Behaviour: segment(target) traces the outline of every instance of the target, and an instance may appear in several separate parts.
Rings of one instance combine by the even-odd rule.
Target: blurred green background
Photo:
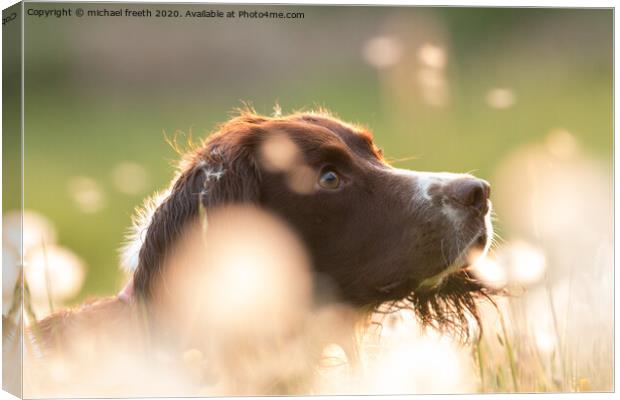
[[[497,163],[519,145],[542,139],[555,127],[571,131],[588,152],[612,167],[612,10],[512,9],[393,7],[262,6],[160,6],[149,9],[285,10],[305,13],[304,19],[270,20],[99,18],[25,18],[25,207],[47,216],[58,230],[58,243],[73,250],[87,265],[86,281],[75,301],[91,295],[112,294],[122,285],[117,252],[134,210],[153,191],[164,188],[172,176],[171,161],[178,157],[163,138],[179,130],[202,138],[246,100],[262,113],[271,113],[276,102],[287,112],[324,105],[343,119],[368,125],[389,159],[416,157],[397,163],[398,167],[422,170],[470,171],[492,182]],[[120,4],[86,4],[83,9],[120,8]],[[26,8],[57,8],[63,5],[28,3]]]

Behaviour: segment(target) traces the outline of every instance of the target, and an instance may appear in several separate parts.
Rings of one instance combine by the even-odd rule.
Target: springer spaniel
[[[177,245],[187,237],[188,228],[220,208],[232,205],[250,205],[283,220],[297,236],[307,251],[317,293],[328,286],[333,294],[328,300],[360,309],[377,309],[385,303],[411,307],[422,323],[439,327],[466,327],[470,316],[477,318],[476,297],[487,296],[488,290],[468,270],[474,256],[483,256],[489,247],[492,235],[490,216],[489,183],[467,174],[419,172],[394,168],[388,164],[367,129],[343,122],[323,112],[269,117],[246,111],[224,124],[192,151],[185,154],[170,188],[156,199],[139,218],[133,239],[124,250],[123,263],[133,271],[133,278],[119,295],[73,310],[62,311],[37,323],[43,349],[62,343],[65,330],[75,331],[86,325],[91,329],[109,330],[135,322],[129,315],[132,308],[142,304],[149,313],[157,313],[162,276],[175,276],[175,262],[169,262]]]

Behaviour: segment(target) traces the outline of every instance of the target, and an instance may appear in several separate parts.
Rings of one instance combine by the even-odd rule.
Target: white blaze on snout
[[[403,169],[394,169],[395,173],[399,175],[406,176],[411,178],[414,194],[430,201],[432,200],[431,189],[436,188],[440,189],[449,183],[455,180],[465,178],[471,178],[472,176],[468,174],[463,174],[444,172],[426,172],[414,171]]]
[[[409,177],[412,184],[412,192],[414,201],[419,201],[420,199],[425,202],[431,203],[435,200],[436,196],[443,196],[443,188],[451,182],[458,179],[468,178],[472,175],[444,172],[421,172],[402,169],[394,169],[395,173],[399,175]],[[447,202],[442,201],[440,210],[442,214],[446,216],[448,220],[454,223],[460,222],[462,218],[461,211]]]

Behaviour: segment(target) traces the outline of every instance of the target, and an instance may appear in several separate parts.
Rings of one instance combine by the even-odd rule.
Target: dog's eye
[[[341,182],[341,180],[337,173],[332,170],[328,170],[323,172],[319,179],[319,184],[322,188],[332,190],[339,189]]]

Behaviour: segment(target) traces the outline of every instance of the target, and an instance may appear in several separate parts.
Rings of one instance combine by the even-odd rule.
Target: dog
[[[442,329],[454,329],[467,333],[471,318],[478,319],[476,303],[478,297],[488,297],[490,291],[470,271],[471,264],[488,252],[492,237],[490,186],[486,181],[467,174],[418,172],[391,167],[368,129],[341,121],[327,112],[300,112],[285,116],[262,116],[251,110],[242,110],[239,115],[220,125],[216,132],[184,154],[169,188],[149,202],[137,217],[129,243],[123,249],[122,263],[133,275],[126,287],[116,296],[52,315],[38,323],[39,349],[67,348],[63,341],[71,333],[84,329],[104,331],[137,326],[131,311],[139,305],[149,314],[157,314],[162,294],[162,277],[188,274],[170,262],[177,247],[198,231],[187,228],[205,222],[208,231],[210,215],[231,206],[251,207],[273,216],[284,223],[299,240],[306,252],[315,295],[324,302],[343,304],[358,310],[377,310],[385,305],[412,308],[422,324]]]

